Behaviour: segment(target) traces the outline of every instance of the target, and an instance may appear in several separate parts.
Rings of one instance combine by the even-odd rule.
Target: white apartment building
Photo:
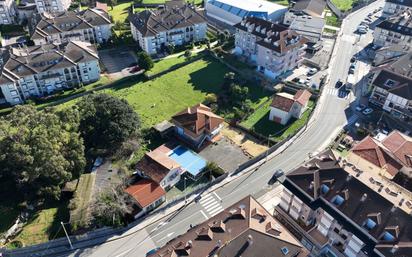
[[[407,10],[412,10],[412,1],[408,0],[386,0],[385,3],[382,14],[382,16],[387,17]]]
[[[12,24],[16,22],[16,16],[15,1],[13,0],[0,0],[0,24]]]
[[[32,39],[36,45],[40,45],[50,43],[66,43],[74,40],[79,41],[83,41],[93,43],[104,43],[109,40],[112,34],[111,29],[112,25],[110,17],[105,11],[98,9],[87,9],[80,12],[69,11],[58,13],[52,15],[45,13],[40,15],[40,19],[36,26],[35,30],[32,35]]]
[[[396,44],[410,46],[412,45],[412,9],[392,16],[384,20],[377,25],[374,31],[374,39],[373,43],[378,46],[384,47],[385,46],[395,45]]]
[[[51,94],[56,91],[82,84],[86,84],[97,81],[100,77],[99,58],[97,54],[97,49],[89,43],[78,41],[71,41],[70,43],[62,45],[49,44],[22,48],[11,48],[9,55],[5,61],[1,71],[0,82],[0,88],[6,102],[12,105],[20,104],[30,98],[43,96]]]
[[[146,53],[155,54],[160,51],[164,51],[168,45],[182,45],[187,43],[200,41],[206,39],[207,23],[202,11],[197,10],[194,6],[179,0],[166,1],[164,8],[156,10],[146,10],[133,15],[129,18],[131,26],[131,30],[133,38]]]
[[[254,63],[258,66],[258,70],[270,78],[276,78],[285,73],[299,66],[303,60],[303,56],[305,55],[306,39],[302,36],[282,25],[258,18],[248,17],[241,22],[235,25],[236,30],[235,39],[235,54],[245,56],[250,62]]]
[[[72,0],[35,0],[37,8],[38,13],[42,14],[43,13],[45,12],[54,13],[67,11],[71,4]]]

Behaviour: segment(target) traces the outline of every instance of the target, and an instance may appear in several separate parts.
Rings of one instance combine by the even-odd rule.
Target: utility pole
[[[71,241],[69,237],[63,222],[61,222],[61,224],[65,233],[65,234],[70,246],[70,249],[73,249],[73,246]]]
[[[184,177],[184,192],[186,189],[186,179],[188,178]],[[184,201],[186,205],[186,194],[187,196],[186,191],[184,195]]]
[[[265,159],[265,162],[267,162],[268,155],[269,151],[270,147],[269,149],[270,139],[270,137],[273,135],[269,134],[268,136],[267,147]]]

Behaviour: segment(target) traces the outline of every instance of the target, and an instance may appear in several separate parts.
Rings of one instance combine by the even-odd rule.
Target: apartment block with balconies
[[[69,11],[58,13],[51,15],[47,13],[41,14],[39,15],[38,20],[39,20],[31,37],[35,44],[35,45],[39,45],[51,43],[55,43],[59,44],[63,43],[67,43],[73,40],[78,41],[83,41],[93,43],[104,43],[108,41],[112,35],[111,30],[112,25],[111,20],[107,12],[99,9],[88,9],[79,12]]]
[[[99,59],[96,48],[89,43],[78,41],[73,41],[69,43],[61,45],[48,44],[40,46],[27,47],[23,48],[11,48],[8,58],[4,62],[1,72],[0,81],[0,88],[5,99],[5,101],[11,105],[20,104],[31,98],[43,96],[52,94],[57,91],[72,87],[97,81],[100,77]]]
[[[402,45],[408,46],[412,45],[412,10],[408,10],[392,16],[380,22],[376,27],[374,31],[374,39],[373,43],[378,46],[383,47],[397,44]]]
[[[410,215],[384,196],[385,192],[376,191],[363,182],[346,171],[332,151],[326,150],[305,163],[288,174],[282,183],[284,187],[279,205],[275,209],[275,216],[297,236],[305,247],[311,251],[312,256],[364,257],[369,256],[384,256],[399,257],[408,256],[412,249],[410,245],[412,238],[412,224],[410,224]]]
[[[15,6],[15,1],[13,0],[0,0],[0,24],[12,24],[16,22],[16,15],[17,17]]]
[[[382,14],[383,17],[387,17],[404,11],[411,10],[412,10],[412,1],[408,0],[386,0],[385,3]]]
[[[41,14],[46,12],[51,13],[57,13],[67,11],[70,6],[72,2],[72,0],[35,0],[36,5],[38,13],[40,13]]]
[[[276,78],[283,74],[300,66],[305,54],[305,46],[306,39],[300,35],[284,26],[273,22],[253,17],[248,17],[241,22],[235,25],[236,30],[235,39],[235,54],[246,57],[251,62],[258,66],[258,70],[270,78]]]
[[[207,23],[203,11],[197,10],[195,6],[184,2],[174,0],[176,1],[168,1],[163,8],[155,10],[146,10],[133,15],[129,18],[131,26],[131,30],[133,38],[146,53],[155,54],[166,50],[169,45],[177,46],[204,40],[206,37]]]

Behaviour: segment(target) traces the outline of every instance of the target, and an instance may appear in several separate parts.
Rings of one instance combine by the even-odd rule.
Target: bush
[[[214,162],[208,162],[205,169],[206,174],[208,172],[215,177],[215,178],[220,176],[224,174],[226,172],[221,168]]]
[[[22,242],[18,240],[13,240],[15,241],[11,241],[9,244],[9,247],[13,249],[16,248],[22,248],[24,246]]]

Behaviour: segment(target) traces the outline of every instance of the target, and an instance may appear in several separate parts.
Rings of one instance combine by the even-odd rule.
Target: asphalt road
[[[350,102],[354,99],[350,97],[340,98],[334,89],[335,83],[339,80],[345,81],[347,76],[351,57],[358,52],[371,41],[371,34],[360,36],[353,33],[360,22],[366,17],[368,13],[383,5],[383,1],[381,0],[354,13],[344,20],[341,31],[341,35],[338,39],[334,54],[331,61],[329,81],[321,97],[320,102],[315,111],[315,115],[308,128],[300,137],[281,154],[268,161],[257,170],[246,174],[207,195],[203,195],[200,202],[190,204],[172,218],[165,218],[132,235],[119,240],[108,242],[92,248],[78,250],[74,253],[64,256],[123,257],[140,257],[145,256],[146,252],[156,247],[160,247],[173,238],[189,229],[191,224],[195,225],[211,217],[219,211],[231,205],[246,196],[250,194],[257,198],[271,189],[267,184],[274,171],[279,168],[288,171],[294,168],[308,158],[309,153],[314,153],[326,147],[344,125],[356,121],[357,115],[349,108]]]

